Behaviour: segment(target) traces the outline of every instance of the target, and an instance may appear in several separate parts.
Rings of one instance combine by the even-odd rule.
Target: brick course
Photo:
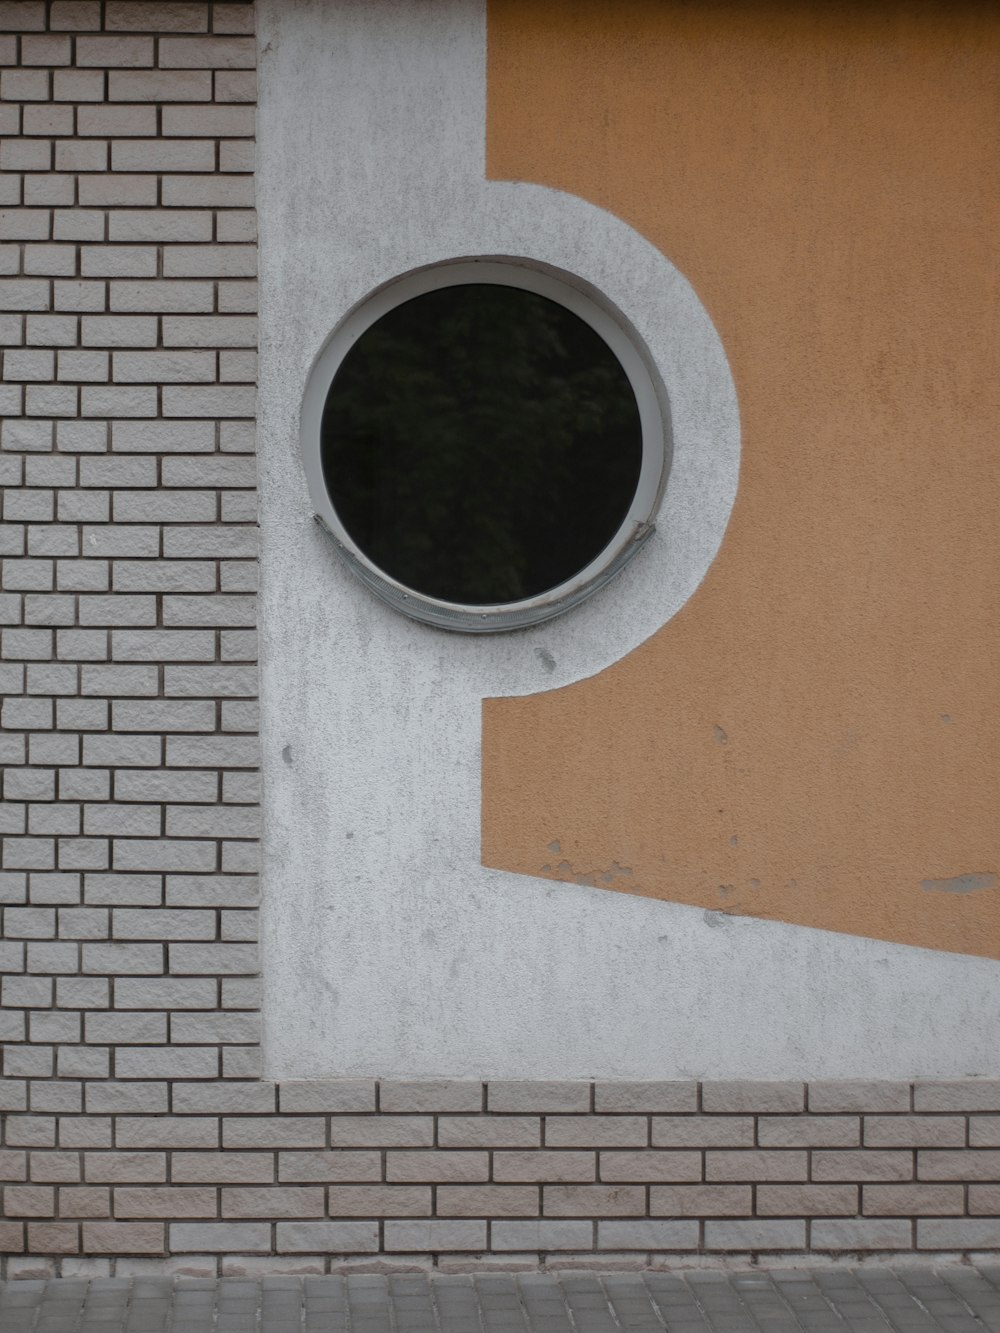
[[[6,1271],[149,1272],[179,1256],[187,1272],[263,1271],[269,1259],[310,1269],[468,1261],[490,1251],[502,1261],[640,1265],[665,1254],[1000,1249],[1000,1080],[627,1082],[409,1079],[264,1082],[260,1077],[256,918],[257,778],[254,423],[256,246],[253,207],[254,66],[253,3],[7,0],[0,12],[0,428],[0,760],[3,764],[0,969],[2,1246]]]

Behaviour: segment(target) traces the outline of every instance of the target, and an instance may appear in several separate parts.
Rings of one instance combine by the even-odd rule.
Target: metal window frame
[[[606,584],[634,557],[652,533],[668,476],[670,460],[669,410],[665,389],[642,342],[622,313],[597,291],[569,273],[516,257],[462,258],[411,271],[376,289],[345,316],[323,346],[308,377],[301,410],[300,443],[306,478],[316,520],[326,529],[350,571],[372,592],[394,610],[434,627],[468,633],[486,633],[530,627],[567,611]],[[323,476],[321,449],[321,423],[327,395],[339,367],[358,339],[390,310],[415,297],[451,286],[490,283],[515,287],[546,297],[576,314],[602,338],[620,362],[634,392],[640,419],[642,450],[639,479],[630,508],[614,536],[596,557],[573,577],[540,594],[513,602],[473,605],[434,599],[392,578],[379,568],[351,538],[339,517]]]

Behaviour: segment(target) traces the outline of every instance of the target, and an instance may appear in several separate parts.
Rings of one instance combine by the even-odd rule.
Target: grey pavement
[[[16,1280],[0,1284],[0,1333],[328,1333],[631,1333],[886,1333],[1000,1333],[1000,1265],[916,1266],[728,1271],[716,1270],[599,1274],[576,1272],[317,1276],[250,1279],[120,1278]]]

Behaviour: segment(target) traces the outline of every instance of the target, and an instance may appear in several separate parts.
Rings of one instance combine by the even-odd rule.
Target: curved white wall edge
[[[720,338],[690,285],[657,250],[620,220],[580,200],[531,184],[488,182],[484,179],[485,15],[482,0],[365,0],[258,0],[260,67],[258,204],[261,229],[262,322],[259,433],[262,545],[263,947],[266,1072],[273,1077],[430,1074],[505,1077],[684,1077],[895,1076],[1000,1072],[1000,1056],[980,1015],[1000,1012],[1000,965],[772,923],[725,918],[696,909],[487,870],[479,858],[481,698],[553,688],[595,674],[651,636],[692,596],[718,550],[736,491],[739,449],[738,406]],[[521,256],[577,274],[625,313],[650,350],[670,396],[674,455],[656,535],[613,583],[566,616],[514,634],[471,638],[423,627],[389,611],[353,579],[313,521],[298,448],[299,407],[310,368],[336,323],[377,285],[420,265],[485,255]]]

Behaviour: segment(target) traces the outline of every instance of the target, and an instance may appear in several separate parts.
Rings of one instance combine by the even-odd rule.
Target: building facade
[[[0,249],[2,568],[2,1250],[6,1273],[315,1272],[352,1268],[593,1266],[1000,1249],[997,600],[996,96],[1000,21],[987,5],[598,4],[595,0],[325,0],[1,0]],[[616,578],[558,618],[506,633],[455,634],[391,610],[355,578],[316,516],[304,401],[336,333],[397,277],[483,259],[551,279],[614,314],[662,392],[669,469],[646,543]]]

